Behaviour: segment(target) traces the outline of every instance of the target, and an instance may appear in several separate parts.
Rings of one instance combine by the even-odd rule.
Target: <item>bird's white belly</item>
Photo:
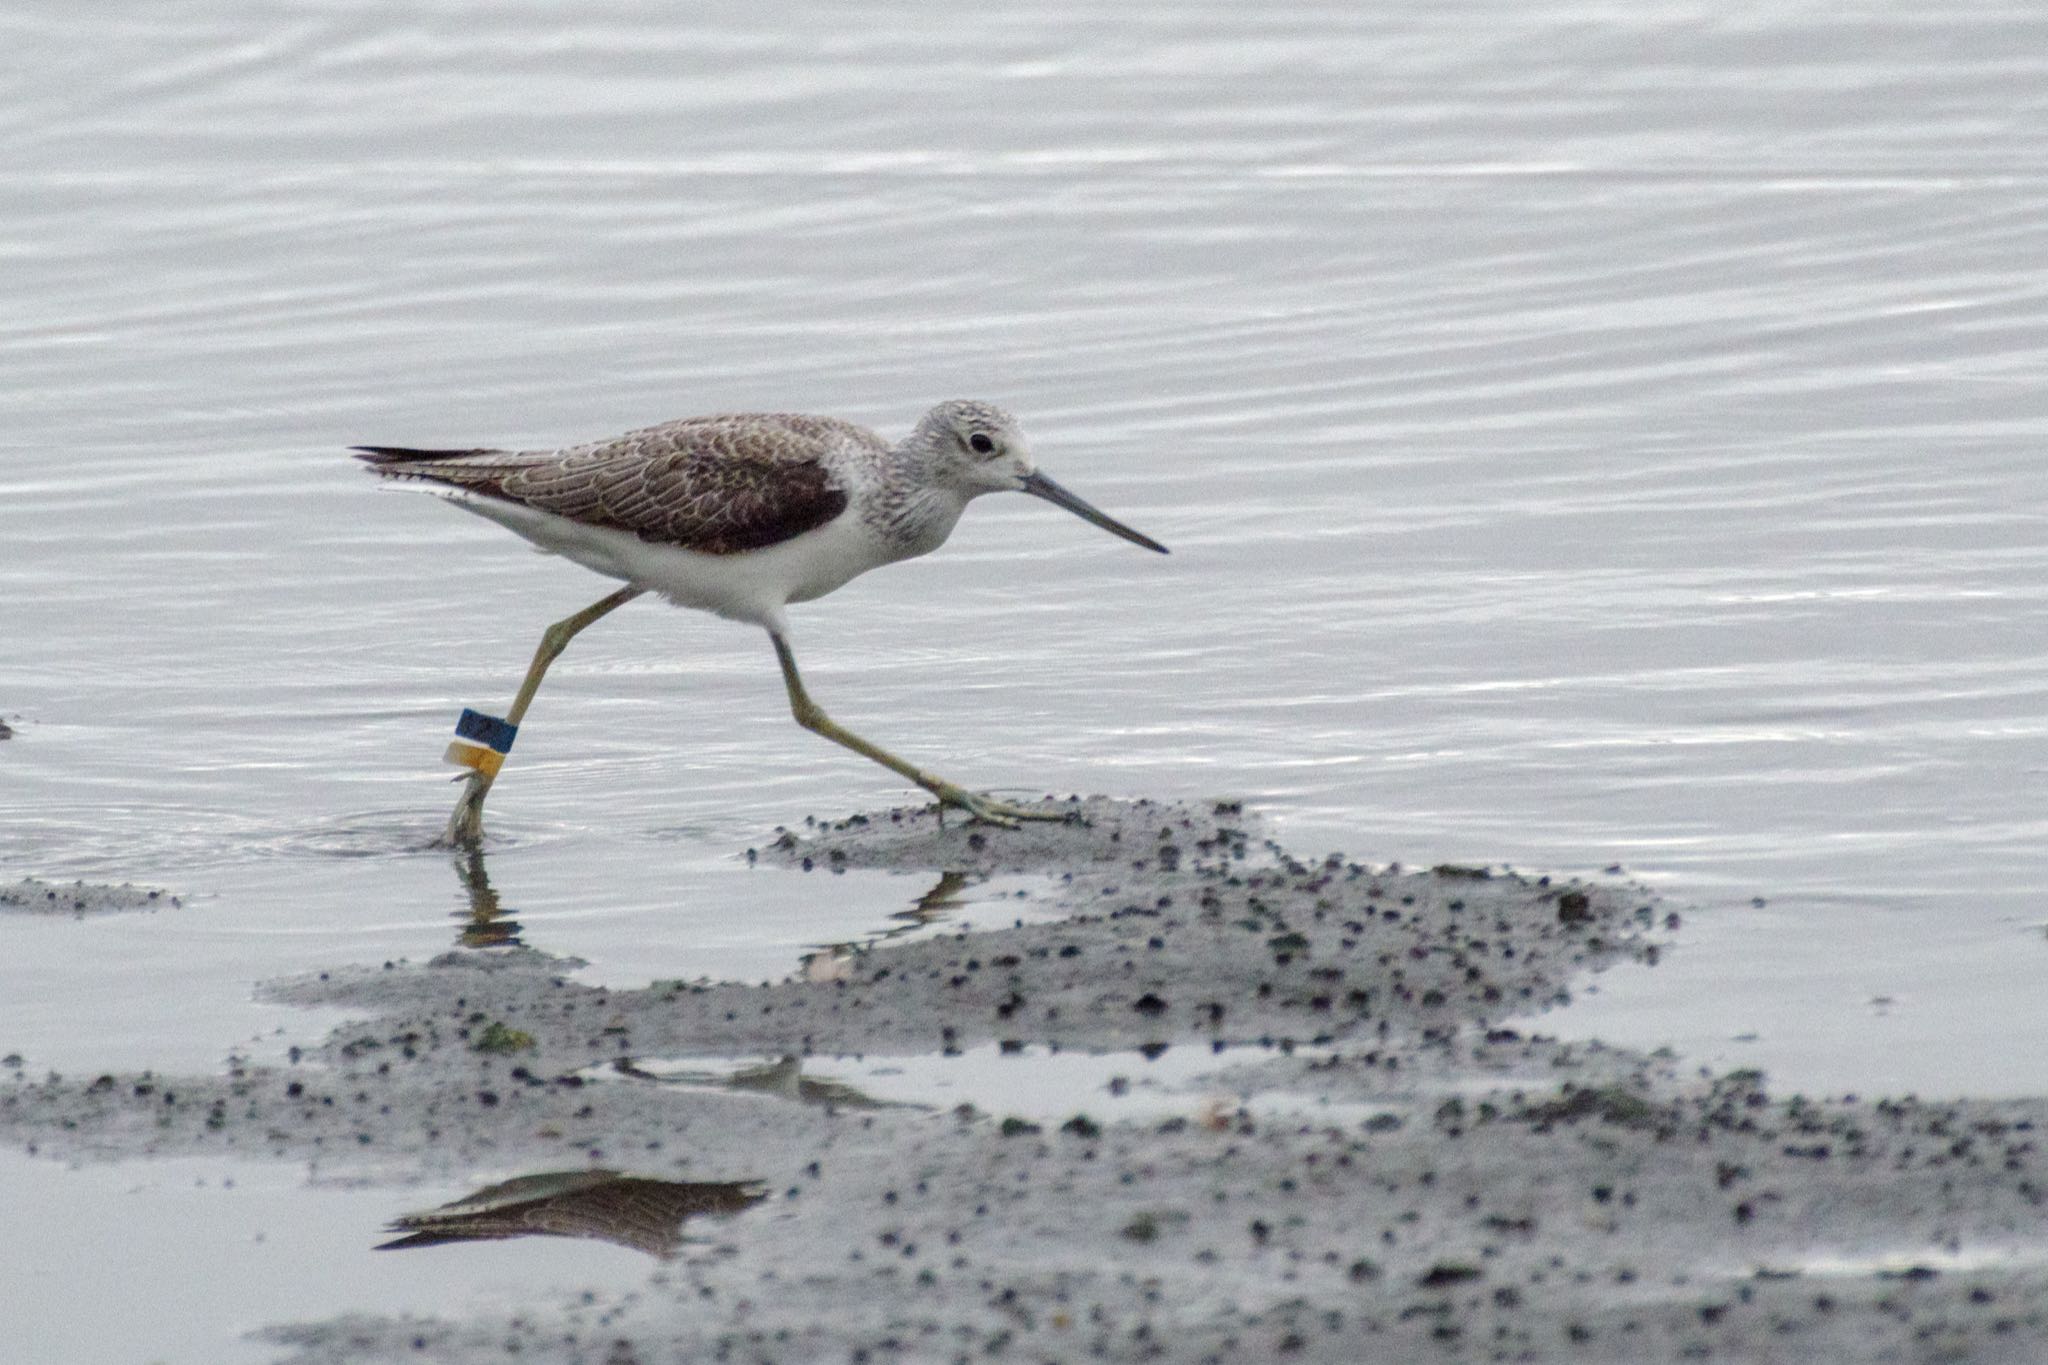
[[[509,528],[542,549],[559,554],[591,570],[660,593],[679,604],[762,626],[778,626],[784,604],[811,600],[835,590],[859,574],[896,558],[856,517],[844,516],[789,540],[756,550],[718,556],[645,541],[631,532],[585,525],[493,497],[456,495],[448,500]]]

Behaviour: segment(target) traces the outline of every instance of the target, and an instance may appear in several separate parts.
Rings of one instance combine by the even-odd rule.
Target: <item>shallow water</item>
[[[451,798],[435,761],[457,709],[505,702],[541,627],[607,588],[429,500],[382,494],[340,452],[350,442],[555,444],[702,410],[794,406],[904,428],[934,399],[983,395],[1021,414],[1048,470],[1175,550],[1158,560],[1023,498],[978,504],[942,554],[869,577],[794,615],[813,690],[841,719],[976,786],[1246,798],[1301,852],[1582,872],[1620,862],[1696,914],[1662,967],[1618,973],[1548,1026],[1758,1067],[1805,1090],[2048,1089],[2042,970],[2048,360],[2048,20],[2011,0],[1920,13],[1889,5],[1217,6],[1018,6],[936,22],[921,7],[694,10],[688,23],[620,4],[476,20],[465,6],[305,6],[266,16],[205,4],[0,17],[17,74],[0,100],[0,243],[9,305],[0,312],[0,719],[0,874],[149,881],[187,894],[186,907],[107,925],[0,925],[0,1044],[31,1066],[192,1065],[292,1025],[248,999],[262,976],[444,948],[470,900],[444,859],[416,855]],[[549,681],[494,805],[493,885],[536,945],[651,975],[693,974],[881,929],[922,890],[819,881],[817,932],[791,930],[789,897],[728,861],[777,825],[907,798],[890,777],[796,729],[759,633],[642,603],[580,640]]]
[[[1055,1126],[1079,1116],[1096,1122],[1157,1123],[1171,1119],[1207,1121],[1220,1127],[1239,1114],[1349,1127],[1382,1116],[1406,1118],[1424,1106],[1440,1104],[1447,1087],[1430,1081],[1365,1102],[1335,1100],[1297,1088],[1271,1089],[1270,1078],[1238,1074],[1280,1056],[1319,1059],[1337,1055],[1328,1049],[1253,1045],[1218,1051],[1202,1045],[1157,1048],[1147,1052],[1088,1053],[1042,1047],[987,1044],[941,1054],[767,1059],[636,1057],[625,1063],[594,1066],[581,1074],[595,1082],[629,1080],[707,1090],[749,1090],[793,1102],[856,1108],[911,1106],[945,1113],[962,1105],[999,1118]]]
[[[467,1191],[433,1185],[399,1190],[306,1182],[303,1173],[283,1165],[188,1159],[74,1167],[9,1151],[0,1153],[0,1186],[14,1227],[33,1228],[34,1236],[0,1238],[0,1266],[9,1285],[10,1351],[23,1361],[145,1361],[163,1365],[234,1365],[278,1359],[279,1348],[246,1339],[246,1334],[282,1319],[312,1320],[367,1305],[429,1319],[457,1303],[516,1307],[555,1294],[590,1289],[610,1295],[637,1291],[649,1280],[649,1260],[631,1250],[594,1241],[539,1238],[377,1256],[370,1251],[391,1219]]]

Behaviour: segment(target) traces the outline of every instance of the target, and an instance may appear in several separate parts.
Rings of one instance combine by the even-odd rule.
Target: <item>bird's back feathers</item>
[[[793,414],[736,414],[684,419],[599,442],[553,451],[425,450],[397,447],[356,447],[358,454],[381,476],[425,481],[516,503],[589,525],[631,532],[644,540],[719,555],[765,548],[819,527],[845,512],[850,494],[830,457],[841,448],[888,449],[872,431],[837,419]]]

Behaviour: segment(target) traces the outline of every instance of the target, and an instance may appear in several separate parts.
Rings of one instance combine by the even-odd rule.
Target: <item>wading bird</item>
[[[791,647],[784,607],[824,596],[871,568],[932,552],[945,541],[970,500],[991,492],[1022,491],[1061,507],[1139,546],[1163,554],[1167,548],[1103,513],[1038,471],[1014,417],[989,403],[953,400],[931,409],[905,439],[892,445],[869,429],[834,418],[788,414],[734,414],[687,418],[610,439],[548,451],[432,450],[377,446],[353,448],[380,476],[417,483],[551,551],[625,584],[588,607],[548,627],[512,705],[502,719],[465,710],[447,757],[471,771],[444,838],[465,845],[481,840],[483,803],[547,668],[578,632],[650,590],[676,603],[766,628],[777,655],[794,717],[800,725],[888,768],[974,819],[993,823],[1062,818],[1055,810],[1011,805],[962,788],[883,749],[831,720],[803,686]]]

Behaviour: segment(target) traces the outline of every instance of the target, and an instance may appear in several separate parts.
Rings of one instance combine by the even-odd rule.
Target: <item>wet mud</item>
[[[0,915],[13,913],[84,916],[182,907],[182,898],[162,889],[126,884],[115,885],[80,881],[52,882],[33,877],[10,883],[0,883]]]
[[[903,810],[777,832],[748,855],[830,887],[835,869],[886,868],[947,878],[1043,874],[1067,919],[820,952],[771,986],[674,981],[615,991],[578,983],[573,963],[491,937],[489,912],[452,953],[267,984],[276,999],[350,1009],[358,1019],[276,1067],[235,1061],[219,1076],[20,1076],[0,1086],[0,1140],[72,1159],[214,1154],[303,1162],[325,1179],[490,1178],[490,1189],[393,1225],[410,1237],[598,1236],[650,1252],[646,1286],[431,1320],[354,1316],[267,1330],[281,1361],[748,1360],[2036,1360],[2047,1337],[2040,1136],[2048,1104],[1779,1096],[1755,1073],[1705,1074],[1664,1058],[1549,1040],[1522,1024],[1595,970],[1648,970],[1683,926],[1645,892],[1618,879],[1566,884],[1475,868],[1400,869],[1333,855],[1304,860],[1275,844],[1237,807],[1068,802],[1068,822],[986,830]],[[958,1055],[975,1064],[947,1102],[869,1096],[831,1063]],[[1047,1101],[1035,1067],[1071,1053],[1112,1054],[1112,1080]],[[1142,1113],[1119,1103],[1166,1063]]]

